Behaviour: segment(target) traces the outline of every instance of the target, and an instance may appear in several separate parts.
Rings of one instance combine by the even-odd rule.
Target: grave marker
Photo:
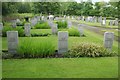
[[[0,23],[0,36],[2,36],[2,35],[3,23]]]
[[[18,31],[7,31],[7,35],[8,47],[8,52],[12,54],[18,53],[17,52],[18,40]]]
[[[30,23],[26,23],[24,26],[25,37],[26,36],[31,36],[30,31],[31,28]]]
[[[111,51],[112,49],[113,42],[114,38],[114,33],[112,32],[105,32],[104,35],[104,47]]]
[[[80,33],[80,36],[83,36],[84,34],[83,24],[78,24],[78,29]]]
[[[66,53],[68,50],[68,32],[64,32],[60,31],[58,33],[58,54]]]
[[[58,30],[57,24],[53,24],[55,25],[51,27],[52,31],[53,36],[55,34],[57,34]]]

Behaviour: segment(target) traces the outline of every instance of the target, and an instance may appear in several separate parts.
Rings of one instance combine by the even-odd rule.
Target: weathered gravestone
[[[106,26],[106,19],[105,17],[102,21],[101,25],[104,26]]]
[[[58,30],[57,24],[54,24],[51,28],[52,30],[52,34],[54,34],[52,35],[57,34]]]
[[[68,32],[64,32],[60,31],[58,33],[58,52],[59,54],[66,53],[68,50]]]
[[[109,25],[112,26],[113,26],[114,22],[113,20],[110,20]]]
[[[31,28],[30,23],[26,23],[24,26],[24,30],[25,36],[31,36],[30,31]]]
[[[84,34],[83,24],[78,24],[78,29],[80,33],[80,36],[83,36]]]
[[[7,35],[8,47],[8,52],[12,54],[18,53],[17,52],[18,40],[18,31],[7,31]]]
[[[50,27],[53,27],[54,25],[53,21],[49,20],[48,19],[48,23]]]
[[[17,24],[16,26],[16,22],[15,22],[13,23],[12,24],[12,28],[16,28]]]
[[[104,35],[104,47],[111,51],[112,49],[113,42],[114,38],[114,33],[112,32],[105,32]]]
[[[71,21],[67,21],[68,27],[68,28],[72,27],[72,22]]]
[[[3,23],[0,23],[0,36],[2,36],[2,35]]]
[[[102,23],[102,17],[101,15],[98,19],[98,22],[101,23]]]

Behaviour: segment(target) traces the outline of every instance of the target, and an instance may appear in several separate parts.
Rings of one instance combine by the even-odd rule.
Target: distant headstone
[[[18,40],[18,31],[7,31],[7,35],[8,47],[8,52],[12,54],[16,54],[17,52]]]
[[[116,18],[114,22],[114,25],[117,26],[118,26],[118,19]]]
[[[59,54],[66,53],[68,50],[68,32],[64,32],[60,31],[58,33],[58,52]]]
[[[17,26],[15,22],[13,23],[12,24],[12,28],[16,28],[16,26]]]
[[[83,17],[82,15],[82,21],[86,20],[85,19],[84,15]]]
[[[107,25],[106,24],[106,21],[104,19],[101,24],[103,26]]]
[[[83,26],[82,24],[78,24],[78,29],[80,33],[80,36],[83,36],[84,35],[84,31]]]
[[[112,26],[113,26],[114,23],[113,20],[110,20],[109,25]]]
[[[113,42],[114,38],[114,33],[112,32],[105,32],[104,35],[104,47],[111,51],[112,49]]]
[[[16,23],[21,23],[20,19],[16,19]]]
[[[53,36],[55,34],[57,34],[58,30],[57,24],[53,24],[55,25],[51,27],[52,31]]]
[[[2,35],[3,23],[0,23],[0,36],[2,36]]]
[[[31,28],[30,23],[26,23],[24,26],[25,37],[26,36],[31,36],[30,31]]]
[[[69,21],[66,23],[68,24],[68,28],[72,27],[72,23],[73,22]]]
[[[48,23],[50,27],[53,27],[54,25],[54,23],[50,20],[48,20]]]
[[[101,23],[102,23],[102,17],[101,15],[98,19],[98,22]]]

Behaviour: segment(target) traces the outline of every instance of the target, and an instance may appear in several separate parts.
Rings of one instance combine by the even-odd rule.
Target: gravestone
[[[104,20],[103,18],[101,25],[103,26],[106,26],[106,18],[104,16]]]
[[[84,21],[85,17],[83,15],[82,17],[82,21]]]
[[[54,25],[53,21],[49,20],[48,19],[48,23],[50,27],[53,27]]]
[[[72,22],[71,21],[67,21],[68,27],[68,28],[72,27]]]
[[[101,24],[103,26],[107,25],[106,24],[105,20],[103,20]]]
[[[101,15],[98,19],[98,22],[101,23],[102,23],[102,17]]]
[[[52,29],[52,33],[53,35],[57,34],[58,30],[57,24],[55,24],[50,28]]]
[[[118,26],[118,18],[116,18],[114,22],[114,25],[117,26]]]
[[[58,33],[58,54],[66,53],[68,50],[68,32],[64,32],[60,31]]]
[[[78,29],[80,33],[80,36],[83,36],[84,34],[83,24],[78,24]]]
[[[0,36],[2,36],[2,35],[3,23],[0,23]]]
[[[114,33],[112,32],[105,32],[104,35],[104,47],[108,49],[110,52],[112,49],[112,48],[114,37]]]
[[[24,26],[25,37],[26,36],[31,36],[30,31],[31,28],[30,23],[26,23]]]
[[[112,26],[113,26],[114,23],[113,20],[110,20],[109,25]]]
[[[16,23],[14,23],[16,22],[12,23],[12,28],[16,28]]]
[[[17,52],[18,40],[18,31],[7,31],[7,35],[8,47],[8,52],[12,54],[18,53]]]
[[[16,23],[21,23],[20,19],[16,19]]]

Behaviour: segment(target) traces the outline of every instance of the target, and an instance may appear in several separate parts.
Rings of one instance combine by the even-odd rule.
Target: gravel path
[[[91,26],[84,24],[83,23],[84,28],[91,31],[101,35],[105,35],[104,34],[103,30],[107,31],[108,30],[113,30],[115,29],[107,28],[103,28]],[[120,42],[120,37],[119,37],[115,35],[115,40],[119,42]],[[72,21],[73,25],[78,26],[79,23],[77,22],[73,22]]]

